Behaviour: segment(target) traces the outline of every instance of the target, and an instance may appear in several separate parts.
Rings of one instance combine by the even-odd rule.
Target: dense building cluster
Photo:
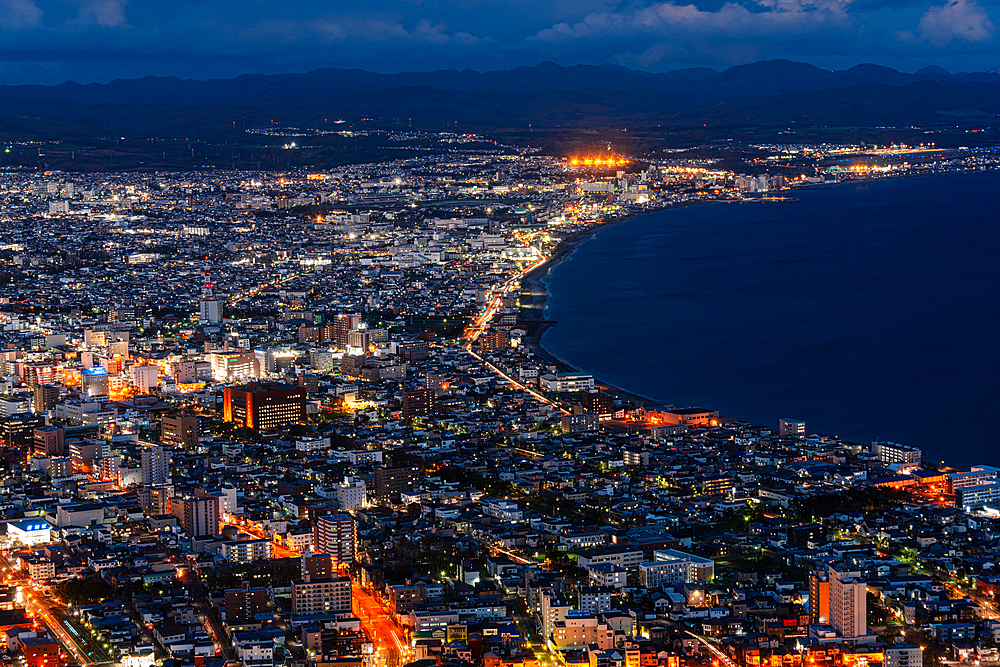
[[[29,667],[54,665],[396,667],[409,663],[455,667],[696,667],[920,667],[924,664],[996,662],[1000,469],[984,465],[961,471],[923,462],[920,450],[889,442],[857,443],[812,433],[794,418],[766,426],[735,421],[710,408],[650,404],[551,358],[536,343],[543,326],[529,275],[601,222],[671,204],[743,196],[836,178],[837,169],[805,178],[767,172],[735,173],[704,161],[663,160],[631,170],[623,158],[602,165],[499,150],[349,167],[337,173],[1,174],[0,495],[3,531],[0,618],[9,658]],[[770,147],[775,156],[800,156],[795,147]]]

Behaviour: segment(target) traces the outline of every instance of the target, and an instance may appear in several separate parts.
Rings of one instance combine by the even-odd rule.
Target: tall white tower
[[[203,271],[204,280],[199,312],[199,322],[202,324],[215,324],[222,321],[222,304],[213,294],[213,286],[210,279],[210,274],[208,266],[208,257],[206,257],[206,262]]]

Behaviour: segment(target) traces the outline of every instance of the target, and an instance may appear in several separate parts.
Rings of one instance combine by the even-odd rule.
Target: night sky
[[[452,0],[363,0],[359,2],[287,0],[0,0],[0,83],[98,82],[149,75],[173,75],[186,78],[228,77],[250,72],[273,73],[303,71],[323,67],[359,68],[382,72],[440,69],[503,69],[550,60],[564,65],[611,63],[637,69],[662,72],[689,66],[725,67],[764,59],[787,58],[837,70],[870,61],[909,72],[931,64],[953,71],[988,70],[1000,66],[1000,47],[996,35],[1000,0],[767,0],[697,0],[617,2],[598,0]]]

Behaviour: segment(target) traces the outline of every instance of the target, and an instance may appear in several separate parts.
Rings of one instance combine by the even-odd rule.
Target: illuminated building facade
[[[196,415],[179,414],[164,415],[161,420],[161,427],[160,442],[165,446],[192,449],[198,445],[198,419]]]
[[[53,384],[38,384],[33,387],[33,410],[36,414],[40,414],[46,411],[54,409],[60,398],[60,392],[59,387]]]
[[[313,579],[308,576],[301,580],[293,580],[292,585],[292,615],[306,615],[336,613],[352,613],[352,583],[350,577],[344,577]]]
[[[103,367],[99,366],[95,366],[81,371],[81,393],[88,397],[109,395],[109,378],[107,370]]]
[[[0,418],[0,444],[6,447],[26,450],[34,446],[34,429],[44,426],[44,418],[27,413]]]
[[[355,560],[356,526],[354,518],[346,514],[332,514],[318,517],[314,524],[313,544],[315,553],[328,554],[331,558],[334,566],[353,564]]]
[[[416,389],[402,392],[402,419],[408,419],[419,416],[425,416],[435,414],[437,410],[437,397],[434,389]]]
[[[830,624],[842,639],[849,641],[865,637],[867,633],[867,585],[861,578],[861,572],[842,566],[831,566],[828,571],[829,585]]]
[[[233,422],[245,427],[260,430],[271,429],[306,421],[306,393],[303,388],[277,384],[269,385],[252,383],[242,388],[227,387],[224,391],[224,421]]]
[[[34,454],[47,457],[59,457],[66,455],[65,434],[64,429],[54,426],[44,426],[33,429]]]
[[[185,498],[170,498],[170,511],[177,519],[180,526],[189,537],[215,536],[219,531],[219,498],[208,495],[202,491],[193,497]]]

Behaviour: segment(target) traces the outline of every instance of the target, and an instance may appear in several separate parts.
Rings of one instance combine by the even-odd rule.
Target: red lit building
[[[650,411],[648,414],[650,423],[661,425],[683,425],[695,427],[700,426],[716,426],[719,422],[719,412],[702,408],[685,408],[660,411]]]
[[[306,421],[306,393],[304,388],[289,385],[252,383],[243,387],[228,387],[224,389],[224,421],[237,423],[246,427],[259,430],[276,428],[295,423]]]
[[[59,667],[62,663],[60,656],[60,645],[53,639],[46,637],[18,637],[18,647],[23,659],[23,664],[27,667]]]

